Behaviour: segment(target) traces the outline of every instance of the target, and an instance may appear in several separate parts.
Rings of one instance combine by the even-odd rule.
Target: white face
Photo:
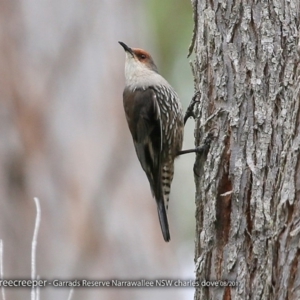
[[[151,70],[144,64],[137,59],[128,52],[126,52],[125,69],[125,77],[127,85],[132,86],[130,85],[138,86],[136,87],[143,85],[143,86],[147,85],[146,82],[147,81],[153,77],[156,73]]]
[[[152,85],[163,85],[170,86],[167,82],[163,77],[153,70],[149,68],[146,64],[140,61],[134,56],[133,56],[128,52],[126,52],[125,68],[125,72],[126,86],[130,87],[133,89],[137,88],[141,88],[145,89]]]
[[[130,53],[128,52],[124,52],[126,53],[125,68],[125,75],[126,79],[131,77],[135,72],[136,68],[140,68],[139,67],[140,62]]]

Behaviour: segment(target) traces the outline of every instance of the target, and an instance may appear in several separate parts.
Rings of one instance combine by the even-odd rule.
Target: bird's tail
[[[170,241],[170,237],[168,221],[166,210],[163,198],[160,198],[159,202],[158,200],[157,203],[157,207],[160,224],[163,236],[165,241],[168,242]]]

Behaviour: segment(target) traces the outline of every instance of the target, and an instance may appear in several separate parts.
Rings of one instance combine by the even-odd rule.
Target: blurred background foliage
[[[124,52],[117,42],[122,41],[133,47],[143,48],[152,53],[160,72],[171,84],[179,94],[185,110],[193,95],[194,87],[189,61],[186,57],[192,33],[192,8],[189,0],[86,0],[0,0],[0,237],[4,244],[4,277],[9,278],[30,278],[30,250],[35,214],[33,197],[40,197],[42,217],[37,250],[37,272],[41,278],[49,280],[59,278],[122,279],[145,278],[194,278],[193,256],[195,221],[193,170],[194,154],[188,155],[176,160],[174,180],[172,186],[169,215],[172,241],[166,245],[161,234],[155,204],[145,175],[138,162],[123,111],[122,94],[124,83]],[[193,289],[172,289],[76,289],[72,299],[151,299],[155,298],[174,299],[192,299]],[[68,289],[45,288],[41,290],[41,299],[67,299]],[[29,299],[30,289],[7,289],[7,299]],[[194,121],[190,120],[185,129],[184,149],[193,147]]]
[[[155,45],[160,57],[159,61],[161,72],[167,76],[178,80],[178,77],[182,79],[189,78],[188,82],[185,84],[179,84],[179,87],[184,90],[184,86],[190,86],[193,81],[190,70],[187,63],[188,61],[186,57],[188,47],[191,40],[191,32],[193,28],[192,8],[190,1],[182,1],[178,0],[172,1],[169,0],[165,1],[154,0],[150,1],[145,1],[146,7],[149,13],[148,16],[147,21],[150,27],[153,31],[153,35],[155,39]],[[181,73],[181,76],[176,76],[176,73]],[[176,66],[180,64],[180,68]]]

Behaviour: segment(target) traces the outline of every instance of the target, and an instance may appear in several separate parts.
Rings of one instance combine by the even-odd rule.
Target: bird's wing
[[[162,131],[160,117],[160,112],[155,93],[152,89],[148,88],[149,89],[136,89],[134,92],[128,89],[124,89],[123,100],[126,117],[133,139],[137,155],[143,168],[147,175],[151,186],[152,192],[156,197],[160,197],[157,183],[160,181],[162,140]]]
[[[159,219],[162,231],[165,241],[169,241],[170,239],[169,229],[166,211],[162,186],[162,180],[161,176],[162,170],[161,164],[162,156],[162,147],[163,141],[160,111],[155,92],[150,88],[146,89],[136,89],[133,91],[129,89],[125,89],[123,95],[123,101],[126,117],[133,139],[137,155],[142,166],[148,178],[151,187],[152,193],[156,199]]]

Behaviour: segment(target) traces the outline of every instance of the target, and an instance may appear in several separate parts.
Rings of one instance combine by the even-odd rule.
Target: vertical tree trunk
[[[197,230],[195,256],[197,278],[200,286],[196,289],[195,299],[300,299],[300,273],[299,256],[300,217],[299,110],[300,83],[299,74],[299,0],[283,1],[272,0],[268,1],[200,1],[194,0],[195,28],[192,48],[197,56],[193,65],[196,89],[202,93],[197,111],[196,133],[196,144],[199,145],[207,133],[213,128],[215,136],[207,153],[197,156],[195,166]],[[206,287],[211,283],[203,281],[216,280],[237,281],[238,287],[221,287],[226,283],[218,281],[219,287]],[[206,120],[215,113],[211,120]]]

